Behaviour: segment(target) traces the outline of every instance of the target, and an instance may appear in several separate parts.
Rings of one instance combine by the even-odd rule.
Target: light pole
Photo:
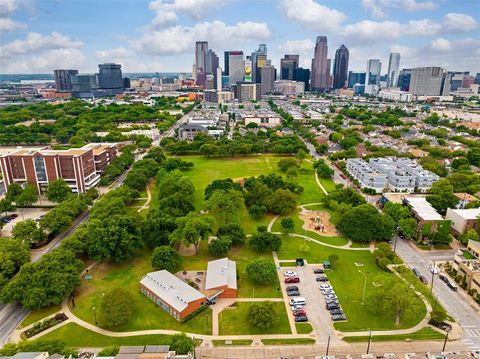
[[[364,273],[360,270],[357,271],[362,274],[364,277],[364,285],[363,289],[362,300],[361,305],[364,305],[364,301],[365,297],[366,289],[367,278],[365,273]]]
[[[432,273],[431,284],[430,294],[432,294],[433,290],[434,283],[434,279],[436,267],[436,263],[437,262],[433,261],[433,266],[431,270]]]
[[[372,336],[371,330],[369,328],[369,336],[367,348],[366,354],[369,354],[370,347]]]
[[[327,343],[326,353],[326,355],[327,357],[329,353],[329,349],[331,336],[329,333]]]
[[[448,339],[449,331],[448,329],[446,332],[446,334],[445,339],[443,345],[442,352],[446,351],[445,350],[446,344]]]
[[[99,324],[97,323],[95,307],[92,307],[93,314],[94,318],[95,325]]]

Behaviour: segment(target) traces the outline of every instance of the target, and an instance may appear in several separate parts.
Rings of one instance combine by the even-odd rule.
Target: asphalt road
[[[11,334],[15,329],[24,319],[30,311],[23,308],[18,304],[0,304],[0,347],[7,342]],[[59,235],[55,238],[43,249],[36,251],[32,251],[31,257],[31,261],[34,262],[38,261],[41,257],[59,246],[62,240],[70,236],[83,222],[87,221],[89,217],[88,212],[85,212],[76,219],[70,229]],[[174,136],[177,129],[188,120],[189,115],[185,114],[168,130],[161,134],[152,144],[152,146],[158,146],[161,140],[166,137],[170,137]],[[110,190],[120,187],[125,179],[128,172],[128,170],[119,177],[110,188]],[[146,152],[135,157],[135,160],[141,160],[145,156]]]
[[[462,297],[460,293],[452,291],[448,286],[435,275],[434,278],[433,293],[448,312],[461,326],[464,330],[465,335],[462,340],[469,349],[473,351],[480,351],[480,314]],[[418,249],[410,242],[406,240],[398,239],[396,249],[397,253],[410,268],[417,268],[424,277],[431,282],[432,276],[429,267],[434,261],[440,261],[451,260],[455,252],[454,250],[441,250],[425,251]]]

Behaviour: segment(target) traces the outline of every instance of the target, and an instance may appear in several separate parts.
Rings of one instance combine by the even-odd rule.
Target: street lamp
[[[362,274],[364,277],[364,285],[363,289],[362,300],[361,305],[364,305],[364,301],[365,297],[366,289],[367,278],[365,273],[364,273],[360,270],[357,271]]]
[[[446,333],[445,339],[443,345],[442,352],[446,351],[445,350],[446,345],[448,338],[448,337],[450,330],[447,330]]]
[[[94,318],[95,325],[99,324],[97,323],[95,307],[92,307],[93,314]]]
[[[331,334],[328,335],[327,345],[326,352],[326,356],[328,356],[329,352],[329,348],[330,344]]]
[[[436,263],[437,262],[433,261],[433,267],[431,268],[432,276],[431,281],[431,285],[430,294],[432,294],[434,283],[434,279],[436,267]]]
[[[366,354],[369,354],[370,346],[372,337],[372,333],[370,329],[369,330],[369,336],[367,348]]]

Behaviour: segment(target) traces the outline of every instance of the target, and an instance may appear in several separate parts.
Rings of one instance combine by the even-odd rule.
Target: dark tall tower
[[[334,76],[333,89],[339,89],[344,88],[346,85],[348,70],[349,52],[346,46],[342,44],[337,50],[335,55],[334,66]]]
[[[284,55],[284,57],[281,61],[281,69],[280,73],[282,81],[283,80],[293,80],[294,72],[296,68],[297,70],[299,63],[299,55]]]
[[[72,91],[71,77],[78,74],[78,70],[73,70],[69,69],[67,70],[61,69],[57,69],[59,70],[54,70],[55,86],[58,92],[65,92]]]
[[[208,42],[204,41],[197,41],[195,45],[195,63],[197,84],[201,85],[205,85],[206,71],[206,57],[208,49]]]
[[[228,76],[229,76],[229,61],[230,51],[225,51],[224,54],[224,68],[223,75]]]
[[[123,92],[123,78],[120,64],[108,63],[103,64],[99,64],[98,83],[100,89],[106,90],[108,95],[113,96],[119,93]]]
[[[310,71],[309,69],[305,69],[300,67],[295,69],[293,75],[293,80],[298,81],[304,82],[305,86],[304,88],[306,92],[310,90],[309,81],[310,83]]]
[[[328,53],[327,36],[318,36],[316,40],[316,44],[314,52],[314,57],[312,60],[311,85],[312,91],[318,91],[322,92],[329,88],[329,83],[330,75],[328,65],[327,53]]]

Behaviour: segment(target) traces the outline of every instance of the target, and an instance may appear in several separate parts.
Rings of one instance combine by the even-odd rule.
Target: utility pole
[[[446,334],[445,339],[443,345],[442,352],[444,352],[446,347],[446,344],[448,339],[449,331],[446,331]]]

